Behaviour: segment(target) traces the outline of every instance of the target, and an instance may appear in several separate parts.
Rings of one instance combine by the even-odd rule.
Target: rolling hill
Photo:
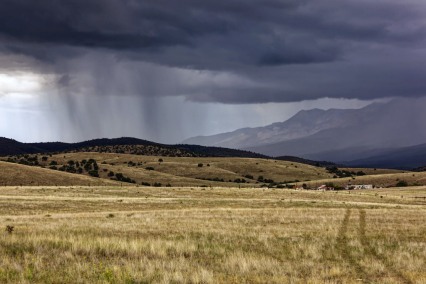
[[[55,171],[48,169],[37,167],[18,164],[4,162],[0,161],[0,185],[3,186],[78,186],[94,186],[117,185],[119,184],[115,181],[104,179],[99,179],[83,175],[78,175],[65,172]]]
[[[405,180],[411,185],[426,185],[425,173],[405,172],[397,170],[354,168],[339,168],[340,170],[354,173],[343,178],[336,178],[335,173],[326,168],[293,161],[284,161],[271,159],[251,158],[207,157],[173,157],[110,153],[90,152],[70,152],[44,156],[40,155],[21,155],[2,158],[10,162],[0,162],[0,185],[16,186],[25,185],[61,186],[80,185],[118,185],[168,187],[256,187],[283,185],[296,182],[317,185],[327,182],[332,182],[339,185],[350,183],[372,183],[378,186],[393,186],[400,180]],[[362,172],[362,176],[358,176],[358,172]],[[28,165],[17,164],[26,162]]]
[[[331,183],[335,185],[342,186],[349,184],[371,184],[377,187],[396,187],[398,183],[402,181],[406,183],[411,186],[419,186],[426,185],[426,172],[408,172],[386,173],[381,174],[367,175],[358,177],[350,178],[337,178],[327,179],[312,181],[304,182],[309,186],[315,188],[322,184]]]
[[[180,157],[148,156],[128,154],[85,152],[71,152],[44,156],[38,155],[15,156],[3,158],[11,163],[2,163],[6,166],[9,165],[14,168],[21,165],[15,163],[24,163],[31,165],[30,169],[42,170],[47,173],[79,177],[97,176],[97,180],[117,181],[129,184],[156,186],[204,186],[233,187],[237,186],[244,187],[258,187],[264,184],[293,182],[297,180],[302,181],[329,178],[333,175],[324,168],[294,162],[255,158],[191,157]],[[15,174],[16,184],[20,183],[20,178]],[[0,184],[2,179],[0,174]],[[38,171],[33,173],[37,175]]]

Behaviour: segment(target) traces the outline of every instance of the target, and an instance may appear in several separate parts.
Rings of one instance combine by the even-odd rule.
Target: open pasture
[[[271,189],[202,188],[91,187],[0,187],[0,223],[3,228],[0,234],[0,282],[5,283],[239,283],[426,283],[426,201],[412,197],[426,195],[426,187],[362,191],[321,192]],[[6,226],[13,226],[13,232],[6,232]]]

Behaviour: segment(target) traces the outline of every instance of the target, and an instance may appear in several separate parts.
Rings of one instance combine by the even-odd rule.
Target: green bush
[[[93,177],[99,177],[99,174],[97,170],[91,170],[87,172],[89,173],[88,174]]]

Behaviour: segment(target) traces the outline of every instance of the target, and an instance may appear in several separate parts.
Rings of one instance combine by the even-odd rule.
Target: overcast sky
[[[373,101],[397,97],[420,97],[426,95],[426,1],[422,0],[260,0],[211,0],[148,1],[126,0],[80,0],[56,1],[0,0],[0,135],[24,141],[46,141],[51,140],[74,141],[103,137],[133,136],[162,142],[175,143],[191,136],[217,133],[247,126],[258,126],[285,120],[301,109],[320,108],[359,108]]]

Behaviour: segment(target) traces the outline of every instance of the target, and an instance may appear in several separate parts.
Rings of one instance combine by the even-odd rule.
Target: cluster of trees
[[[341,170],[339,169],[335,166],[330,166],[325,169],[329,172],[329,173],[334,174],[333,178],[341,178],[357,176],[361,176],[366,175],[363,171],[354,172],[354,171]]]
[[[15,156],[8,157],[7,162],[14,163],[16,163],[31,166],[39,166],[40,164],[38,160],[38,156],[36,155],[32,156],[27,154],[23,155]]]
[[[273,179],[269,179],[262,177],[264,176],[259,176],[257,179],[257,181],[263,183],[267,183],[271,184],[275,182],[274,181]]]
[[[140,166],[144,164],[142,162],[136,163],[132,161],[128,161],[130,162],[127,162],[127,165],[130,167]]]
[[[59,165],[58,161],[52,160],[49,163],[49,156],[41,156],[41,164],[39,160],[39,156],[35,155],[32,156],[27,154],[26,155],[10,157],[6,160],[9,162],[22,164],[32,166],[38,166],[45,167],[46,163],[50,169],[73,173],[83,174],[85,172],[94,177],[99,177],[99,167],[96,161],[93,159],[79,161],[69,160],[65,165]]]
[[[205,180],[219,182],[224,182],[226,181],[222,178],[216,177],[212,178],[201,178],[199,179]]]
[[[408,183],[404,180],[400,180],[396,183],[396,187],[407,187],[408,185]]]
[[[198,157],[202,155],[191,152],[184,149],[180,149],[176,147],[163,145],[115,145],[113,146],[109,145],[104,146],[89,146],[80,148],[74,152],[92,152],[107,153],[128,154],[139,155],[152,156],[175,157]]]
[[[136,181],[130,178],[125,176],[121,173],[115,173],[112,171],[111,170],[108,174],[108,177],[110,177],[110,179],[122,182],[131,183],[136,183]]]
[[[99,177],[99,167],[96,161],[97,160],[91,159],[87,160],[83,159],[83,160],[79,162],[79,161],[70,160],[64,165],[59,166],[57,161],[54,160],[50,161],[49,166],[50,169],[68,172],[71,173],[75,173],[82,174],[86,171],[90,176],[95,177]]]
[[[247,174],[243,176],[245,177],[243,178],[237,178],[233,180],[231,179],[228,180],[228,182],[235,183],[247,183],[251,182],[248,180],[254,180],[254,176],[249,174]],[[281,183],[275,183],[274,180],[265,178],[263,176],[259,176],[257,180],[257,182],[265,183],[265,185],[269,184],[271,187],[279,184]],[[223,178],[215,177],[213,178],[199,178],[199,179],[211,181],[220,182],[226,182]]]
[[[235,178],[233,182],[236,183],[245,183],[249,181],[247,181],[243,178],[239,179],[241,178],[237,178],[236,180]]]

